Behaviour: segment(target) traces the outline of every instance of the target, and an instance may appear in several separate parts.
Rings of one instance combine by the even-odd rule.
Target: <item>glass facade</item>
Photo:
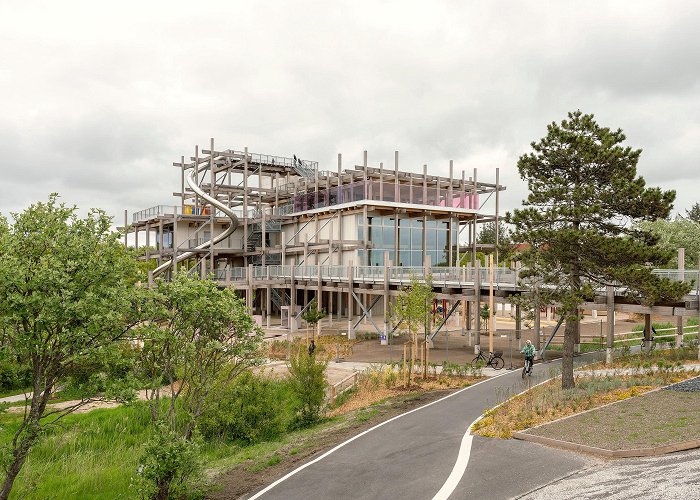
[[[368,217],[368,241],[371,245],[366,256],[363,250],[359,250],[359,262],[365,265],[384,266],[384,252],[388,252],[389,258],[395,265],[404,266],[423,266],[423,255],[429,255],[433,266],[449,266],[450,222],[446,221],[427,220],[425,230],[425,247],[423,240],[423,219],[398,218],[398,241],[396,235],[395,219],[392,215],[383,217]],[[358,240],[362,241],[364,237],[364,221],[362,216],[358,214]],[[456,231],[456,225],[452,225],[453,239]],[[457,257],[453,253],[453,260]],[[398,259],[395,257],[398,250]]]
[[[293,212],[299,212],[367,199],[379,201],[436,206],[447,206],[456,208],[479,209],[478,194],[463,194],[455,190],[450,201],[447,187],[428,187],[424,190],[422,185],[398,185],[398,198],[396,186],[393,182],[365,181],[358,181],[353,183],[303,194],[297,195],[290,204],[293,208]]]

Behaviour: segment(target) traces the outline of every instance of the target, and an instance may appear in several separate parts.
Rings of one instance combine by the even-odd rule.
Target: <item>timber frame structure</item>
[[[388,319],[389,304],[412,279],[431,275],[436,298],[443,301],[447,319],[429,337],[433,338],[457,309],[463,331],[476,331],[476,346],[480,348],[479,305],[492,299],[497,303],[508,303],[510,295],[519,294],[517,269],[497,268],[491,276],[488,269],[480,269],[477,251],[493,249],[498,263],[499,195],[506,188],[499,182],[499,169],[495,169],[495,182],[477,181],[477,169],[468,177],[465,171],[455,178],[453,161],[449,161],[448,176],[431,175],[424,164],[420,173],[399,169],[399,153],[395,151],[392,168],[369,164],[367,152],[363,151],[361,164],[344,168],[342,155],[338,153],[336,170],[319,170],[317,162],[297,158],[251,153],[248,148],[216,150],[213,138],[208,149],[195,148],[193,156],[172,163],[179,171],[178,205],[160,205],[134,213],[130,225],[125,210],[124,231],[125,246],[131,233],[135,247],[144,246],[142,258],[159,262],[155,273],[191,272],[217,280],[221,286],[232,287],[240,291],[252,313],[268,326],[273,316],[293,333],[305,308],[314,300],[328,312],[329,320],[346,324],[350,338],[362,319],[369,321],[385,344],[394,330]],[[649,323],[652,313],[676,316],[682,325],[683,316],[700,316],[698,289],[678,303],[645,307],[627,302],[622,291],[609,288],[583,307],[590,310],[642,312]],[[477,245],[480,225],[495,221],[496,245]],[[678,279],[699,281],[697,271],[679,270]],[[521,330],[521,311],[515,306],[516,332]],[[614,321],[608,335],[609,349],[614,335]],[[539,315],[535,315],[535,331],[539,331]]]

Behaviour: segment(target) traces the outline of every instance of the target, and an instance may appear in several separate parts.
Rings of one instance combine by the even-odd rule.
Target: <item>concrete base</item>
[[[353,327],[354,322],[350,319],[348,322],[348,337],[347,335],[348,340],[354,340],[356,339],[356,335],[355,331]]]
[[[610,365],[613,361],[613,349],[611,348],[606,348],[606,364]]]
[[[537,435],[529,434],[525,432],[514,432],[513,438],[553,447],[596,455],[608,458],[620,458],[643,457],[654,456],[697,448],[700,447],[700,440],[694,440],[651,448],[616,450],[609,450],[555,439]]]

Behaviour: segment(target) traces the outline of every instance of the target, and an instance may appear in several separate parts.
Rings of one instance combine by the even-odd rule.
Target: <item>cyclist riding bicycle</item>
[[[527,371],[529,373],[531,373],[534,360],[535,352],[535,347],[530,340],[527,340],[525,345],[521,352],[525,355],[526,366],[529,362],[529,367]]]

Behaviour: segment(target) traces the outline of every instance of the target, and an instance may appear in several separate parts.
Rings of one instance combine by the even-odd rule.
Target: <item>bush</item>
[[[112,385],[117,382],[121,385],[127,384],[131,386],[142,386],[141,379],[135,371],[136,360],[140,350],[127,342],[123,342],[100,350],[88,357],[77,358],[67,372],[67,380],[62,390],[63,396],[76,398],[93,396],[98,393],[102,393],[109,390]]]
[[[321,418],[325,401],[325,390],[326,386],[325,373],[327,362],[317,359],[315,355],[309,355],[303,351],[298,351],[296,355],[292,356],[289,367],[290,379],[290,387],[298,402],[298,425],[307,426],[316,422]]]
[[[198,487],[202,476],[202,467],[199,456],[199,444],[197,439],[187,440],[174,432],[168,426],[160,424],[149,441],[141,458],[134,485],[141,497],[159,499],[203,497]]]
[[[210,396],[217,404],[206,405],[208,408],[201,417],[199,428],[205,438],[217,437],[229,440],[241,440],[251,443],[272,439],[279,436],[289,428],[294,418],[294,404],[288,381],[282,381],[246,372],[241,375],[228,386]]]
[[[0,391],[6,391],[29,388],[32,384],[32,371],[30,366],[23,366],[12,359],[7,357],[3,357],[0,360]]]

